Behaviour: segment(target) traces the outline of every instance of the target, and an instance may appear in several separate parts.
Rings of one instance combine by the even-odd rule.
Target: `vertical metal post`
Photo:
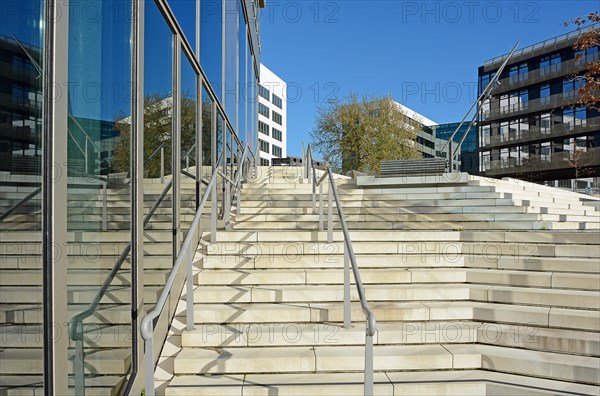
[[[186,156],[186,171],[190,172],[189,171],[189,151],[188,154]]]
[[[323,216],[323,184],[322,181],[319,185],[319,230],[323,232],[324,227],[323,225],[324,221]]]
[[[75,387],[75,394],[85,396],[85,385],[84,356],[83,333],[83,329],[82,331],[83,324],[78,322],[79,323],[74,324],[77,328],[76,333],[78,337],[75,343],[75,354],[73,364],[73,368]]]
[[[103,181],[102,182],[102,192],[103,196],[102,217],[102,229],[103,231],[107,231],[107,182]]]
[[[186,294],[186,321],[187,325],[186,329],[190,331],[194,329],[194,292],[193,267],[193,263],[194,251],[193,244],[189,244],[189,249],[187,253],[188,257],[187,266],[187,278],[186,283],[187,287]],[[193,229],[188,232],[195,232]]]
[[[231,185],[228,180],[224,180],[225,186],[225,194],[223,204],[223,218],[225,225],[225,229],[229,231],[229,227],[230,211],[231,207],[230,203],[231,199],[230,193],[231,195]]]
[[[85,151],[84,155],[85,167],[85,174],[87,175],[89,174],[88,165],[88,139],[86,136],[85,141],[84,149]]]
[[[165,172],[164,165],[164,147],[165,146],[161,147],[160,156],[160,176],[161,184],[164,184],[164,176]]]
[[[365,338],[365,356],[364,379],[364,396],[373,396],[373,337],[368,335],[368,332]]]
[[[350,287],[350,265],[349,252],[345,242],[343,243],[344,255],[344,328],[349,328],[351,325],[351,310]]]
[[[218,209],[217,206],[217,184],[218,176],[216,176],[212,187],[211,198],[211,235],[210,239],[211,243],[216,243],[217,214]]]
[[[448,155],[449,173],[453,173],[453,156],[454,158],[453,151],[453,143],[451,138],[448,142],[449,148]]]
[[[327,235],[327,239],[328,243],[332,243],[333,241],[333,199],[332,184],[331,186],[332,181],[331,174],[329,178],[328,197],[328,207],[327,220],[328,224]]]
[[[312,177],[310,181],[310,182],[312,185],[312,213],[314,214],[318,213],[316,211],[316,193],[315,176],[315,172],[314,168],[310,168],[312,169]]]
[[[144,340],[145,352],[145,396],[155,396],[154,373],[154,366],[153,345],[153,341],[152,337],[148,340]]]

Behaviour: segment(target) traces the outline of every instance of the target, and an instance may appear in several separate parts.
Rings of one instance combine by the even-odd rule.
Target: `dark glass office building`
[[[479,171],[478,163],[477,140],[477,125],[474,123],[464,140],[460,148],[458,160],[460,164],[460,171],[476,175]],[[461,123],[450,123],[435,125],[433,127],[436,139],[436,157],[441,158],[448,158],[448,146],[442,153],[440,150],[455,132],[452,149],[456,151],[456,148],[467,131],[469,123],[465,122],[460,127],[457,133],[456,131]]]
[[[478,141],[480,170],[483,175],[491,177],[513,177],[530,181],[550,184],[567,186],[572,179],[600,177],[600,115],[596,109],[574,105],[584,79],[573,77],[584,73],[590,62],[599,61],[598,47],[578,51],[573,47],[581,33],[577,30],[516,51],[500,77],[499,83],[492,92],[492,97],[479,108]],[[481,92],[498,70],[506,55],[486,61],[479,69],[479,91]]]
[[[219,181],[207,210],[225,217],[225,182],[239,173],[240,164],[254,152],[257,139],[257,89],[260,61],[259,14],[265,0],[4,0],[0,2],[0,394],[142,394],[144,377],[154,375],[143,368],[146,349],[141,336],[141,321],[156,301],[188,235],[197,243],[199,228],[192,230],[190,225],[211,178]],[[155,363],[175,312],[184,277],[176,277],[174,291],[154,323]]]

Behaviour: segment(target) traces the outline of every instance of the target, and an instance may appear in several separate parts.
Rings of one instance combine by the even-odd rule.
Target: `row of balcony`
[[[591,119],[584,119],[566,123],[556,124],[548,127],[530,126],[528,130],[515,131],[503,134],[482,137],[482,146],[487,148],[511,144],[511,145],[535,141],[546,140],[563,137],[567,137],[592,132],[597,132],[600,128],[600,117],[596,117]]]
[[[579,29],[553,38],[516,50],[513,54],[512,59],[516,59],[526,57],[532,57],[537,52],[541,50],[546,53],[550,49],[552,49],[576,40],[580,36],[581,32]],[[490,66],[496,63],[502,62],[509,54],[505,54],[491,59],[484,62],[484,67]],[[600,27],[600,23],[595,23],[587,27],[597,29]]]
[[[575,164],[581,169],[587,167],[595,167],[600,166],[600,147],[588,149],[582,154],[577,154],[571,151],[549,153],[547,154],[532,154],[527,157],[521,158],[512,158],[512,157],[486,162],[482,161],[482,169],[486,176],[497,176],[505,174],[522,174],[532,172],[539,172],[552,171],[564,169],[573,169]]]
[[[498,119],[505,118],[508,116],[512,117],[524,114],[546,110],[550,110],[567,106],[573,104],[579,96],[578,91],[574,90],[544,97],[493,108],[480,111],[480,122],[487,121],[492,121]]]
[[[542,68],[531,70],[525,73],[507,77],[499,80],[500,85],[496,87],[493,91],[495,95],[524,87],[556,78],[586,70],[588,63],[597,61],[600,57],[600,53],[597,52],[583,57],[579,60],[573,59],[559,63],[550,65]]]

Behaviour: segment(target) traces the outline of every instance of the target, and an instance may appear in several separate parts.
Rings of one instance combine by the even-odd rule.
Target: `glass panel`
[[[239,82],[238,109],[237,136],[244,145],[247,140],[247,102],[246,98],[247,92],[247,53],[248,47],[247,38],[246,23],[244,13],[240,11],[239,24],[239,76],[238,78]]]
[[[174,261],[174,250],[172,230],[173,224],[173,188],[169,187],[172,180],[173,108],[172,84],[173,62],[173,35],[156,5],[153,1],[146,1],[145,6],[145,14],[144,93],[145,102],[144,111],[144,217],[150,219],[144,229],[145,242],[144,249],[144,274],[156,274],[164,281]],[[162,282],[152,283],[149,276],[144,282],[146,296],[152,296],[146,301],[150,304],[156,303],[158,291],[162,289]]]
[[[222,41],[223,33],[222,12],[223,14],[222,0],[202,0],[200,3],[201,10],[200,11],[200,44],[200,61],[204,72],[205,72],[210,84],[217,96],[218,100],[221,100],[223,79],[222,74]]]
[[[203,85],[202,94],[202,166],[201,177],[208,182],[213,173],[212,164],[212,149],[213,145],[212,122],[212,110],[213,102],[210,98],[207,89]]]
[[[181,240],[182,242],[191,224],[196,208],[196,183],[195,179],[196,169],[196,115],[197,113],[196,74],[189,60],[182,51],[181,56],[181,155],[181,182],[180,209]]]
[[[196,2],[195,0],[168,0],[169,5],[175,16],[186,38],[192,49],[195,51],[196,47]]]
[[[42,78],[44,31],[42,22],[44,18],[44,2],[40,0],[10,2],[1,12],[0,33],[0,173],[0,287],[0,394],[43,394],[43,376],[42,269],[41,194],[35,191],[41,191],[42,159]],[[31,195],[31,199],[8,215],[9,208]],[[14,95],[15,91],[25,92],[19,98]],[[27,365],[20,359],[28,359]]]
[[[98,12],[96,18],[88,18],[81,11],[81,4],[70,2],[68,79],[72,82],[68,94],[69,111],[68,122],[68,171],[69,179],[67,208],[68,248],[69,253],[67,287],[69,295],[69,312],[73,314],[70,350],[71,370],[75,377],[75,394],[81,394],[83,390],[79,389],[82,374],[87,392],[93,391],[100,383],[107,382],[117,394],[131,371],[132,340],[130,311],[132,294],[130,256],[120,263],[118,258],[131,240],[130,138],[131,108],[131,23],[125,19],[113,17],[130,11],[130,4],[109,0],[96,0],[94,9]],[[114,266],[119,270],[104,291],[101,286]],[[109,354],[119,362],[107,369],[103,362]],[[100,332],[115,337],[98,337]],[[113,312],[124,312],[115,319]]]
[[[238,79],[237,72],[238,62],[237,58],[238,54],[238,29],[239,25],[238,18],[240,0],[226,0],[225,3],[225,90],[224,102],[225,106],[225,111],[229,120],[234,128],[237,124],[237,87]]]

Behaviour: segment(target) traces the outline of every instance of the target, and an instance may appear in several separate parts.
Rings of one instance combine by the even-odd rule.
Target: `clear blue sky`
[[[574,30],[563,26],[564,21],[600,9],[600,0],[524,1],[479,1],[475,0],[455,1],[349,0],[325,1],[303,0],[268,0],[261,19],[262,62],[288,83],[288,155],[300,155],[302,141],[309,142],[317,106],[322,105],[329,96],[345,96],[350,92],[373,95],[390,95],[396,100],[438,123],[460,121],[476,97],[477,68],[486,60],[508,52],[518,40],[522,47]]]

